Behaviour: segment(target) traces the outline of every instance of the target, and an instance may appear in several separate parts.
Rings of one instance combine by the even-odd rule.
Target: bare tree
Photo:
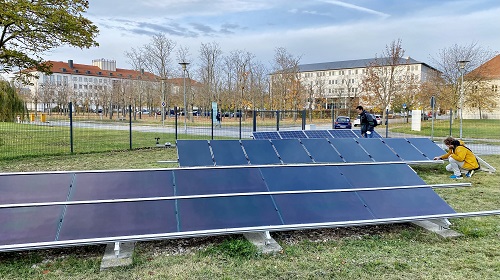
[[[275,48],[275,53],[273,63],[273,74],[271,80],[271,103],[272,109],[280,109],[284,110],[293,106],[293,98],[300,98],[300,95],[304,95],[304,99],[299,100],[305,100],[305,95],[300,91],[301,87],[299,81],[299,65],[301,57],[296,57],[291,54],[283,47]]]
[[[213,42],[214,43],[202,43],[199,52],[200,66],[199,70],[199,74],[203,88],[201,92],[203,96],[201,102],[205,105],[207,109],[210,108],[210,102],[215,101],[220,102],[219,90],[221,68],[222,56],[222,51],[220,47],[217,43]]]
[[[386,109],[390,108],[394,98],[398,93],[402,93],[406,88],[415,86],[407,83],[416,80],[408,77],[413,74],[405,67],[410,63],[409,58],[403,58],[405,52],[402,47],[401,38],[390,43],[386,48],[381,57],[376,57],[366,68],[366,73],[362,81],[362,87],[363,93],[362,100],[374,107],[375,110],[383,111],[384,117],[385,118]]]
[[[436,94],[437,105],[443,108],[458,108],[460,104],[460,97],[461,75],[466,75],[464,82],[464,101],[470,102],[470,107],[473,107],[485,109],[482,105],[474,105],[474,101],[478,99],[478,93],[483,99],[483,93],[485,96],[484,87],[480,85],[485,79],[485,72],[489,69],[478,67],[493,57],[493,52],[482,47],[475,43],[463,46],[457,44],[439,51],[436,57],[431,57],[431,61],[440,72],[440,76],[433,79],[433,89]],[[458,61],[469,61],[465,65],[464,69],[460,69]],[[471,69],[478,69],[472,72]]]

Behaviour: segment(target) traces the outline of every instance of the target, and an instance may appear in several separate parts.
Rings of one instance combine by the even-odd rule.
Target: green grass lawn
[[[452,228],[462,234],[462,238],[444,239],[435,234],[408,223],[401,224],[280,232],[271,233],[274,239],[283,247],[283,251],[274,255],[261,255],[240,235],[143,242],[137,242],[132,266],[116,268],[100,272],[99,268],[104,249],[104,245],[69,247],[71,248],[0,253],[0,279],[232,279],[500,279],[500,216],[452,219]],[[177,164],[160,164],[157,160],[176,160],[177,150],[168,148],[153,148],[125,151],[70,155],[58,155],[0,160],[0,172],[145,168],[175,167]],[[471,178],[466,178],[460,182],[471,182],[473,186],[468,188],[439,189],[435,191],[458,212],[500,209],[500,174],[479,172]],[[429,184],[453,183],[442,164],[414,166],[415,171]],[[499,170],[500,166],[500,155],[481,157]]]

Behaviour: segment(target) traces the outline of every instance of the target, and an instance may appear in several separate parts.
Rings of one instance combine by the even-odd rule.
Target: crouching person
[[[475,155],[471,150],[464,146],[464,142],[461,140],[457,140],[451,137],[447,137],[443,142],[448,148],[448,153],[438,157],[435,157],[434,160],[449,159],[449,163],[446,167],[446,171],[454,172],[449,178],[456,179],[463,179],[462,172],[466,173],[466,177],[470,177],[474,174],[475,170],[479,169],[479,164]]]

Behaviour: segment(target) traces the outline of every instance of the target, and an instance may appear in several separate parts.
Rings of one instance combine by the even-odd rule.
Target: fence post
[[[386,109],[385,120],[385,126],[386,124],[385,133],[385,137],[388,138],[388,134],[389,124],[388,119],[389,111],[390,110]]]
[[[72,120],[73,107],[72,102],[69,102],[69,109],[70,127],[70,150],[72,155],[74,151],[73,133],[73,118]]]
[[[452,121],[453,116],[453,112],[451,108],[450,111],[450,125],[449,132],[449,136],[452,136],[452,125],[453,119]]]
[[[211,140],[215,139],[214,138],[214,117],[215,112],[213,108],[212,107],[210,116],[211,122]],[[220,117],[222,118],[222,116]],[[222,121],[222,119],[220,120]]]
[[[178,120],[177,115],[178,109],[177,111],[177,106],[174,107],[175,124],[175,138],[177,141],[178,137],[178,132],[177,128],[178,122],[177,124]],[[170,114],[170,108],[168,113]]]
[[[239,138],[241,141],[242,137],[242,118],[243,110],[240,109],[239,116]]]
[[[304,110],[306,109],[302,110],[302,130],[305,130],[306,120],[306,110]]]
[[[252,131],[255,132],[256,132],[257,123],[255,122],[257,122],[257,118],[256,117],[257,112],[255,109],[253,112],[253,126]]]
[[[332,129],[335,129],[335,121],[334,106],[332,101],[331,115],[332,121]]]
[[[277,126],[276,130],[279,131],[279,126],[280,112],[281,111],[277,110],[276,113]]]
[[[129,149],[132,150],[132,108],[130,104],[129,106],[129,136]],[[135,117],[135,114],[134,115]]]

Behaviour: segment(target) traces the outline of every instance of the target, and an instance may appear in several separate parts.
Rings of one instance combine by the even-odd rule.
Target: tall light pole
[[[187,134],[187,113],[186,94],[186,70],[188,64],[189,66],[189,62],[184,62],[179,62],[179,63],[182,67],[183,73],[183,82],[184,100],[184,133]]]
[[[464,69],[466,65],[469,61],[467,60],[462,60],[457,62],[461,75],[460,95],[459,99],[460,105],[460,123],[459,138],[462,139],[462,135],[463,113],[462,115],[463,109],[463,99],[464,89],[463,85],[464,81]]]

